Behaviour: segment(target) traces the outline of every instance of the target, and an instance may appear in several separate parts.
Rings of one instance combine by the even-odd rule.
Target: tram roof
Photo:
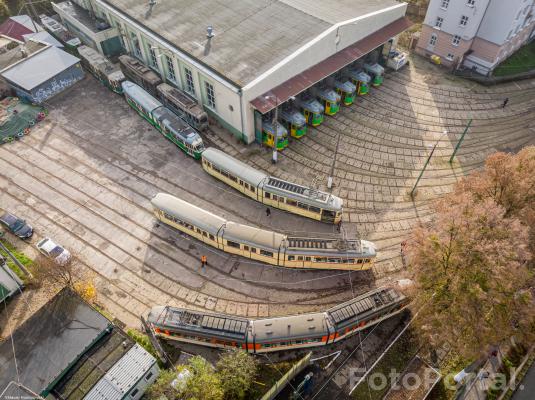
[[[188,124],[182,119],[175,114],[170,110],[165,107],[160,107],[153,112],[154,117],[174,133],[182,137],[187,143],[192,144],[200,139],[200,135]]]
[[[255,186],[256,187],[269,176],[257,170],[227,154],[224,152],[214,148],[208,148],[202,153],[202,157],[221,168],[225,169],[228,172]]]
[[[313,238],[287,237],[288,249],[287,254],[305,254],[331,256],[343,256],[349,258],[359,257],[364,258],[368,257],[372,258],[376,256],[375,244],[364,240],[341,240],[332,238]]]
[[[134,83],[130,81],[125,81],[121,84],[125,94],[126,94],[137,102],[141,106],[146,110],[150,112],[159,107],[162,107],[162,103],[152,96],[139,86]]]
[[[207,65],[239,86],[244,86],[310,42],[335,24],[369,14],[369,18],[379,18],[374,13],[401,4],[394,0],[339,0],[334,1],[316,0],[241,0],[231,2],[215,0],[192,1],[186,0],[160,0],[150,9],[146,0],[101,0],[144,26],[164,39]],[[208,42],[206,38],[206,30],[207,26],[213,26],[215,36]]]
[[[296,337],[301,338],[316,336],[322,336],[328,333],[328,322],[325,313],[312,313],[283,317],[279,317],[252,321],[253,333],[256,342],[268,342],[272,340],[275,342],[287,339],[291,339]]]
[[[215,235],[220,227],[226,222],[223,218],[204,210],[172,195],[163,193],[158,193],[151,201],[152,205],[156,208],[176,217],[185,222],[188,222]]]
[[[271,231],[269,231],[246,225],[239,224],[234,222],[227,222],[224,231],[224,237],[225,239],[234,241],[255,247],[260,247],[264,249],[270,249],[276,252],[285,239],[285,235]]]
[[[249,322],[247,319],[219,313],[201,312],[178,308],[157,306],[150,310],[148,321],[159,325],[163,328],[178,329],[184,331],[212,334],[231,339],[245,339]]]

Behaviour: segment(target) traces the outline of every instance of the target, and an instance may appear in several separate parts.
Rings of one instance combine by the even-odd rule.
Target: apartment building
[[[420,54],[427,57],[434,55],[439,56],[443,64],[456,69],[464,67],[488,76],[499,64],[517,50],[521,46],[534,38],[535,19],[533,15],[535,11],[535,0],[431,0],[429,5],[416,51]]]

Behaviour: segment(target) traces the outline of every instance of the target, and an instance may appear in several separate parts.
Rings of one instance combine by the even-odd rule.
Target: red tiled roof
[[[9,18],[5,22],[0,25],[0,34],[9,38],[19,41],[23,43],[25,42],[23,36],[23,35],[33,33],[33,31],[27,28],[23,25]]]
[[[276,107],[276,103],[280,104],[286,101],[291,97],[296,95],[349,64],[367,54],[398,34],[409,28],[413,23],[405,17],[403,17],[386,26],[354,44],[349,46],[312,67],[297,75],[278,86],[251,101],[253,107],[263,114]]]

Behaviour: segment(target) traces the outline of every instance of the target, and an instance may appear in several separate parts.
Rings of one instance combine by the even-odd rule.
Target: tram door
[[[336,212],[334,211],[330,211],[323,209],[322,212],[321,217],[321,221],[324,222],[330,223],[334,223],[336,215]]]
[[[303,112],[305,119],[307,123],[312,123],[312,114],[309,110],[305,109],[304,108]]]

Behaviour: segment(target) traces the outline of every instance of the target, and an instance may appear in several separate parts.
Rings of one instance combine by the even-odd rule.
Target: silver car
[[[57,244],[49,238],[45,238],[40,241],[36,245],[38,250],[44,255],[49,258],[54,260],[56,264],[61,265],[65,265],[71,258],[70,252],[61,246]]]

